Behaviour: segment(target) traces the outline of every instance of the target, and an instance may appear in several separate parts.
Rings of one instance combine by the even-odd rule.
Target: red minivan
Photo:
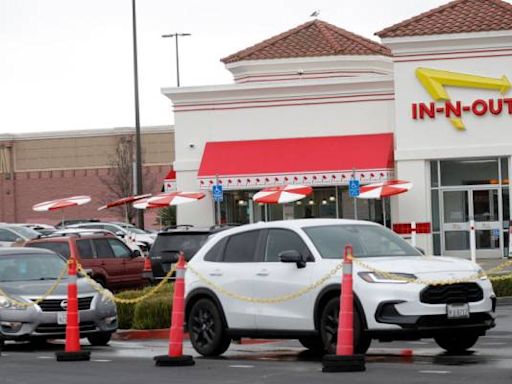
[[[68,258],[73,255],[80,262],[84,269],[88,269],[92,278],[105,287],[111,289],[140,287],[146,284],[147,280],[143,278],[144,259],[138,250],[133,251],[124,243],[119,239],[113,235],[107,234],[88,234],[72,233],[64,236],[52,237],[44,237],[26,242],[25,247],[34,247],[48,249],[60,254],[66,258]]]

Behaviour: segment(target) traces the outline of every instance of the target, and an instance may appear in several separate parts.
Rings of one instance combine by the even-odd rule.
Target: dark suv
[[[71,233],[64,236],[50,236],[26,242],[25,246],[49,249],[64,256],[67,260],[73,254],[85,269],[90,270],[90,274],[92,278],[105,287],[112,289],[143,286],[148,281],[143,276],[144,259],[138,250],[132,251],[128,246],[115,236],[110,234],[87,234]]]
[[[162,280],[177,260],[178,252],[183,251],[188,262],[195,254],[206,242],[211,235],[223,230],[231,227],[232,225],[207,227],[194,227],[190,225],[167,229],[159,233],[153,245],[150,250],[149,255],[151,262],[152,276],[146,276],[153,280]]]

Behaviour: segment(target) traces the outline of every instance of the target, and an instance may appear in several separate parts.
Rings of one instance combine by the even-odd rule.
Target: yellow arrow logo
[[[435,101],[444,100],[451,100],[446,90],[445,86],[498,90],[502,94],[507,93],[512,86],[508,79],[505,75],[500,78],[494,78],[454,72],[424,68],[416,68],[416,76],[427,91]],[[465,130],[463,122],[460,118],[452,118],[451,121],[454,127],[460,130]]]

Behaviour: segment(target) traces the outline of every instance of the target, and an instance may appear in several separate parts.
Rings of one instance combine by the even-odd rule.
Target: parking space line
[[[103,359],[93,359],[90,361],[97,362],[110,362],[113,360]]]
[[[451,373],[451,371],[433,370],[422,370],[418,372],[420,373],[433,374],[447,374]]]
[[[231,365],[228,367],[235,368],[254,368],[254,366],[252,365]]]
[[[53,359],[56,357],[52,356],[37,356],[38,359]]]

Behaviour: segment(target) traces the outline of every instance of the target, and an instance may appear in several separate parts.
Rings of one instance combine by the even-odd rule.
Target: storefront
[[[162,90],[174,103],[176,138],[176,169],[178,189],[210,191],[214,183],[223,185],[222,221],[243,223],[256,221],[316,217],[358,218],[382,223],[387,212],[386,222],[393,224],[426,223],[432,232],[417,236],[417,244],[430,253],[469,257],[470,222],[475,222],[477,258],[508,256],[510,208],[509,200],[512,145],[512,98],[508,98],[512,73],[512,7],[503,1],[455,1],[379,32],[382,45],[316,19],[222,60],[233,74],[235,84]],[[348,196],[347,183],[353,175],[364,184],[395,179],[409,180],[414,186],[410,192],[385,200],[386,210],[381,200],[354,200]],[[292,204],[261,206],[251,201],[252,194],[265,187],[286,184],[303,184],[313,186],[313,195]],[[216,221],[212,198],[178,210],[178,221],[189,224],[212,224]],[[462,15],[472,15],[465,23],[453,23]]]

